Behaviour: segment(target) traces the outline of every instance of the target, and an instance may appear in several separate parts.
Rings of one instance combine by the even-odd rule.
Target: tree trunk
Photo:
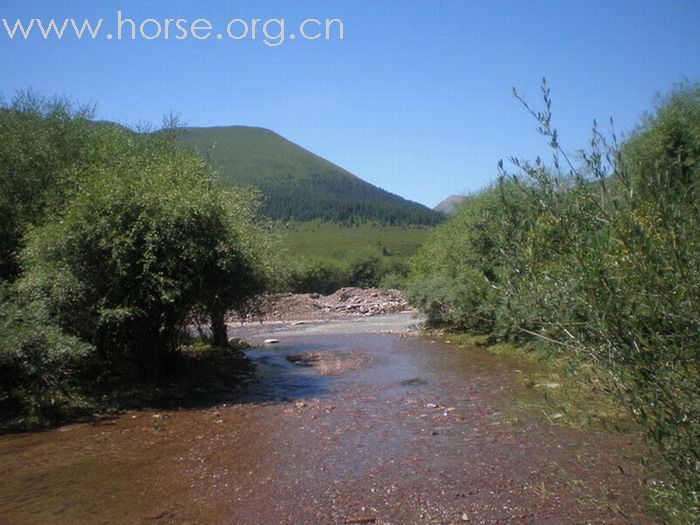
[[[212,309],[210,316],[211,318],[212,345],[223,348],[228,347],[228,338],[227,327],[225,321],[225,309],[216,307]]]

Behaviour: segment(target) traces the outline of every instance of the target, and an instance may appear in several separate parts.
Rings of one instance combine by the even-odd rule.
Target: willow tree
[[[216,343],[225,344],[224,314],[227,310],[244,304],[247,298],[263,289],[270,273],[266,260],[264,233],[254,224],[255,200],[244,191],[224,191],[213,181],[209,168],[197,155],[179,148],[171,133],[137,133],[115,128],[105,128],[104,145],[111,153],[110,160],[87,167],[71,197],[53,220],[31,231],[21,260],[25,271],[19,286],[46,303],[55,320],[64,331],[94,345],[105,363],[115,363],[127,357],[128,361],[144,364],[149,371],[156,370],[167,356],[178,349],[189,314],[198,307],[211,314]]]

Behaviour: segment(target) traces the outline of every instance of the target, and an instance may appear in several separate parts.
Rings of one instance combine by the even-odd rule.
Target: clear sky
[[[466,0],[238,1],[44,1],[2,2],[0,16],[12,25],[16,19],[104,18],[105,29],[96,40],[66,36],[45,40],[36,32],[27,39],[9,39],[0,20],[0,91],[8,99],[17,89],[32,88],[45,95],[63,94],[77,101],[97,103],[98,117],[128,124],[160,123],[164,114],[174,111],[191,126],[242,124],[269,128],[376,185],[431,207],[450,194],[479,189],[495,178],[497,160],[513,155],[531,158],[546,151],[531,119],[512,96],[513,85],[538,104],[540,79],[545,75],[552,89],[555,115],[564,146],[573,151],[587,143],[593,118],[605,123],[613,116],[618,130],[630,130],[650,107],[654,94],[681,80],[700,81],[700,1],[470,1]],[[220,30],[230,19],[285,18],[286,31],[291,34],[305,18],[343,20],[344,39],[306,41],[298,37],[271,48],[259,40],[207,39],[108,40],[104,34],[116,26],[117,11],[139,23],[148,18],[209,19]]]

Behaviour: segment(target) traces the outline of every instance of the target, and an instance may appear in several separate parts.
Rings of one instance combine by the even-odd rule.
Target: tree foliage
[[[356,287],[369,288],[373,287],[396,288],[403,288],[410,269],[409,265],[401,258],[385,255],[379,250],[366,247],[343,259],[337,259],[318,257],[304,258],[291,265],[282,285],[284,289],[297,293],[313,293],[330,294],[343,287]]]
[[[234,307],[264,287],[266,273],[254,241],[259,237],[250,220],[255,208],[243,193],[219,189],[210,178],[207,166],[198,157],[178,151],[169,135],[138,135],[117,130],[110,138],[113,156],[109,163],[89,167],[71,198],[54,220],[31,231],[22,261],[25,272],[20,284],[22,290],[46,302],[50,311],[64,331],[91,343],[105,353],[126,353],[152,361],[177,348],[187,315],[196,306],[205,307],[209,313]]]
[[[50,317],[41,303],[24,301],[9,285],[0,285],[0,292],[0,396],[0,423],[9,416],[20,413],[26,422],[50,419],[59,413],[66,405],[70,405],[71,397],[77,386],[75,382],[76,377],[92,354],[93,347],[77,338],[65,334],[51,322]]]
[[[135,132],[121,126],[93,122],[90,109],[75,109],[67,100],[48,100],[24,93],[0,111],[0,214],[5,219],[0,230],[3,286],[10,290],[0,299],[0,376],[6,400],[37,399],[37,407],[58,394],[62,384],[79,376],[89,356],[91,376],[135,371],[149,375],[166,372],[187,329],[187,318],[194,313],[207,316],[218,344],[227,345],[225,314],[231,309],[243,308],[250,296],[266,289],[274,274],[272,239],[265,226],[256,221],[259,198],[249,191],[221,187],[213,180],[211,167],[199,157],[178,147],[177,129]]]
[[[94,112],[90,106],[75,108],[68,101],[60,98],[47,99],[28,91],[18,93],[10,103],[0,105],[0,219],[0,279],[13,279],[18,273],[17,257],[22,245],[23,236],[28,228],[41,222],[48,213],[61,206],[68,192],[75,182],[76,174],[86,166],[96,163],[102,151],[93,145],[96,135],[95,125],[90,122]]]

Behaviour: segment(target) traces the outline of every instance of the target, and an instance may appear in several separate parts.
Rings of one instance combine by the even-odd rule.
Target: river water
[[[76,424],[38,433],[0,436],[0,524],[319,524],[342,523],[411,524],[433,523],[510,524],[653,523],[639,511],[642,491],[634,466],[620,452],[636,445],[634,436],[584,432],[550,426],[534,421],[513,425],[503,416],[510,398],[520,395],[515,376],[528,364],[473,348],[458,348],[421,338],[378,333],[387,330],[402,330],[415,322],[406,316],[390,316],[361,321],[285,326],[247,327],[237,334],[258,343],[273,336],[279,344],[257,346],[246,353],[256,365],[258,379],[239,397],[196,408],[129,412],[94,424]]]

